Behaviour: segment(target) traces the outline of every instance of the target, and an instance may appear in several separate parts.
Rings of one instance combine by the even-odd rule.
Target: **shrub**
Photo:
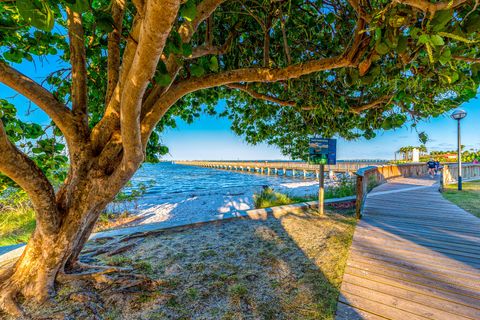
[[[267,186],[263,188],[261,192],[253,196],[254,200],[254,204],[256,208],[263,208],[282,205],[294,203],[295,201],[287,195],[282,193],[276,192],[271,188]]]

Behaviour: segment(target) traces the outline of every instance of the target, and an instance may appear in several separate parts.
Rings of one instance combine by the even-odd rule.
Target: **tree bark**
[[[83,178],[75,177],[69,180],[57,194],[57,199],[52,199],[49,204],[43,206],[62,207],[63,218],[59,227],[45,226],[45,222],[37,225],[22,255],[11,268],[0,274],[0,309],[18,317],[23,316],[23,312],[15,301],[18,296],[41,303],[45,301],[55,293],[55,280],[59,274],[67,273],[75,266],[80,253],[90,234],[100,213],[115,196],[129,179],[133,173],[122,176],[116,175],[114,180],[112,175],[102,174],[105,170],[95,162],[93,156],[88,159],[84,159],[83,164],[90,164],[74,171]]]

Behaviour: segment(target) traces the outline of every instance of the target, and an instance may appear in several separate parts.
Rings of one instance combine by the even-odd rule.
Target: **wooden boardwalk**
[[[438,187],[433,180],[400,178],[380,186],[369,193],[365,206],[364,216],[356,228],[342,284],[336,319],[387,319],[410,320],[439,319],[444,320],[467,319],[480,319],[480,220],[444,199],[438,191]]]

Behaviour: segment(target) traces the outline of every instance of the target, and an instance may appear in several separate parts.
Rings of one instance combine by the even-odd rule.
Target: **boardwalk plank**
[[[368,195],[364,210],[364,218],[357,226],[354,236],[341,289],[337,319],[436,319],[440,320],[461,319],[480,319],[480,225],[480,220],[446,200],[441,196],[433,180],[429,179],[399,178],[376,188]]]
[[[368,279],[347,274],[344,278],[344,283],[351,284],[371,289],[375,291],[411,301],[435,308],[453,314],[462,316],[473,319],[480,319],[480,309],[471,308],[434,296],[425,294],[399,287],[390,286],[390,285]]]

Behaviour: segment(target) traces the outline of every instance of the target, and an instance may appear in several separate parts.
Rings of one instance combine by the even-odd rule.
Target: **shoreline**
[[[120,213],[126,211],[131,212],[133,216],[140,218],[128,224],[128,226],[134,226],[168,221],[172,222],[177,221],[185,221],[190,220],[194,217],[199,220],[214,218],[220,218],[224,215],[247,210],[255,209],[253,198],[254,194],[260,192],[266,184],[261,185],[246,185],[239,187],[221,187],[214,189],[202,189],[195,191],[190,191],[160,194],[147,193],[134,201],[119,203],[113,203],[109,205],[108,209]],[[272,180],[272,183],[267,185],[276,191],[297,197],[308,197],[318,193],[318,181],[315,179],[297,179],[293,178],[290,180]],[[326,179],[326,188],[335,184],[333,180]]]

